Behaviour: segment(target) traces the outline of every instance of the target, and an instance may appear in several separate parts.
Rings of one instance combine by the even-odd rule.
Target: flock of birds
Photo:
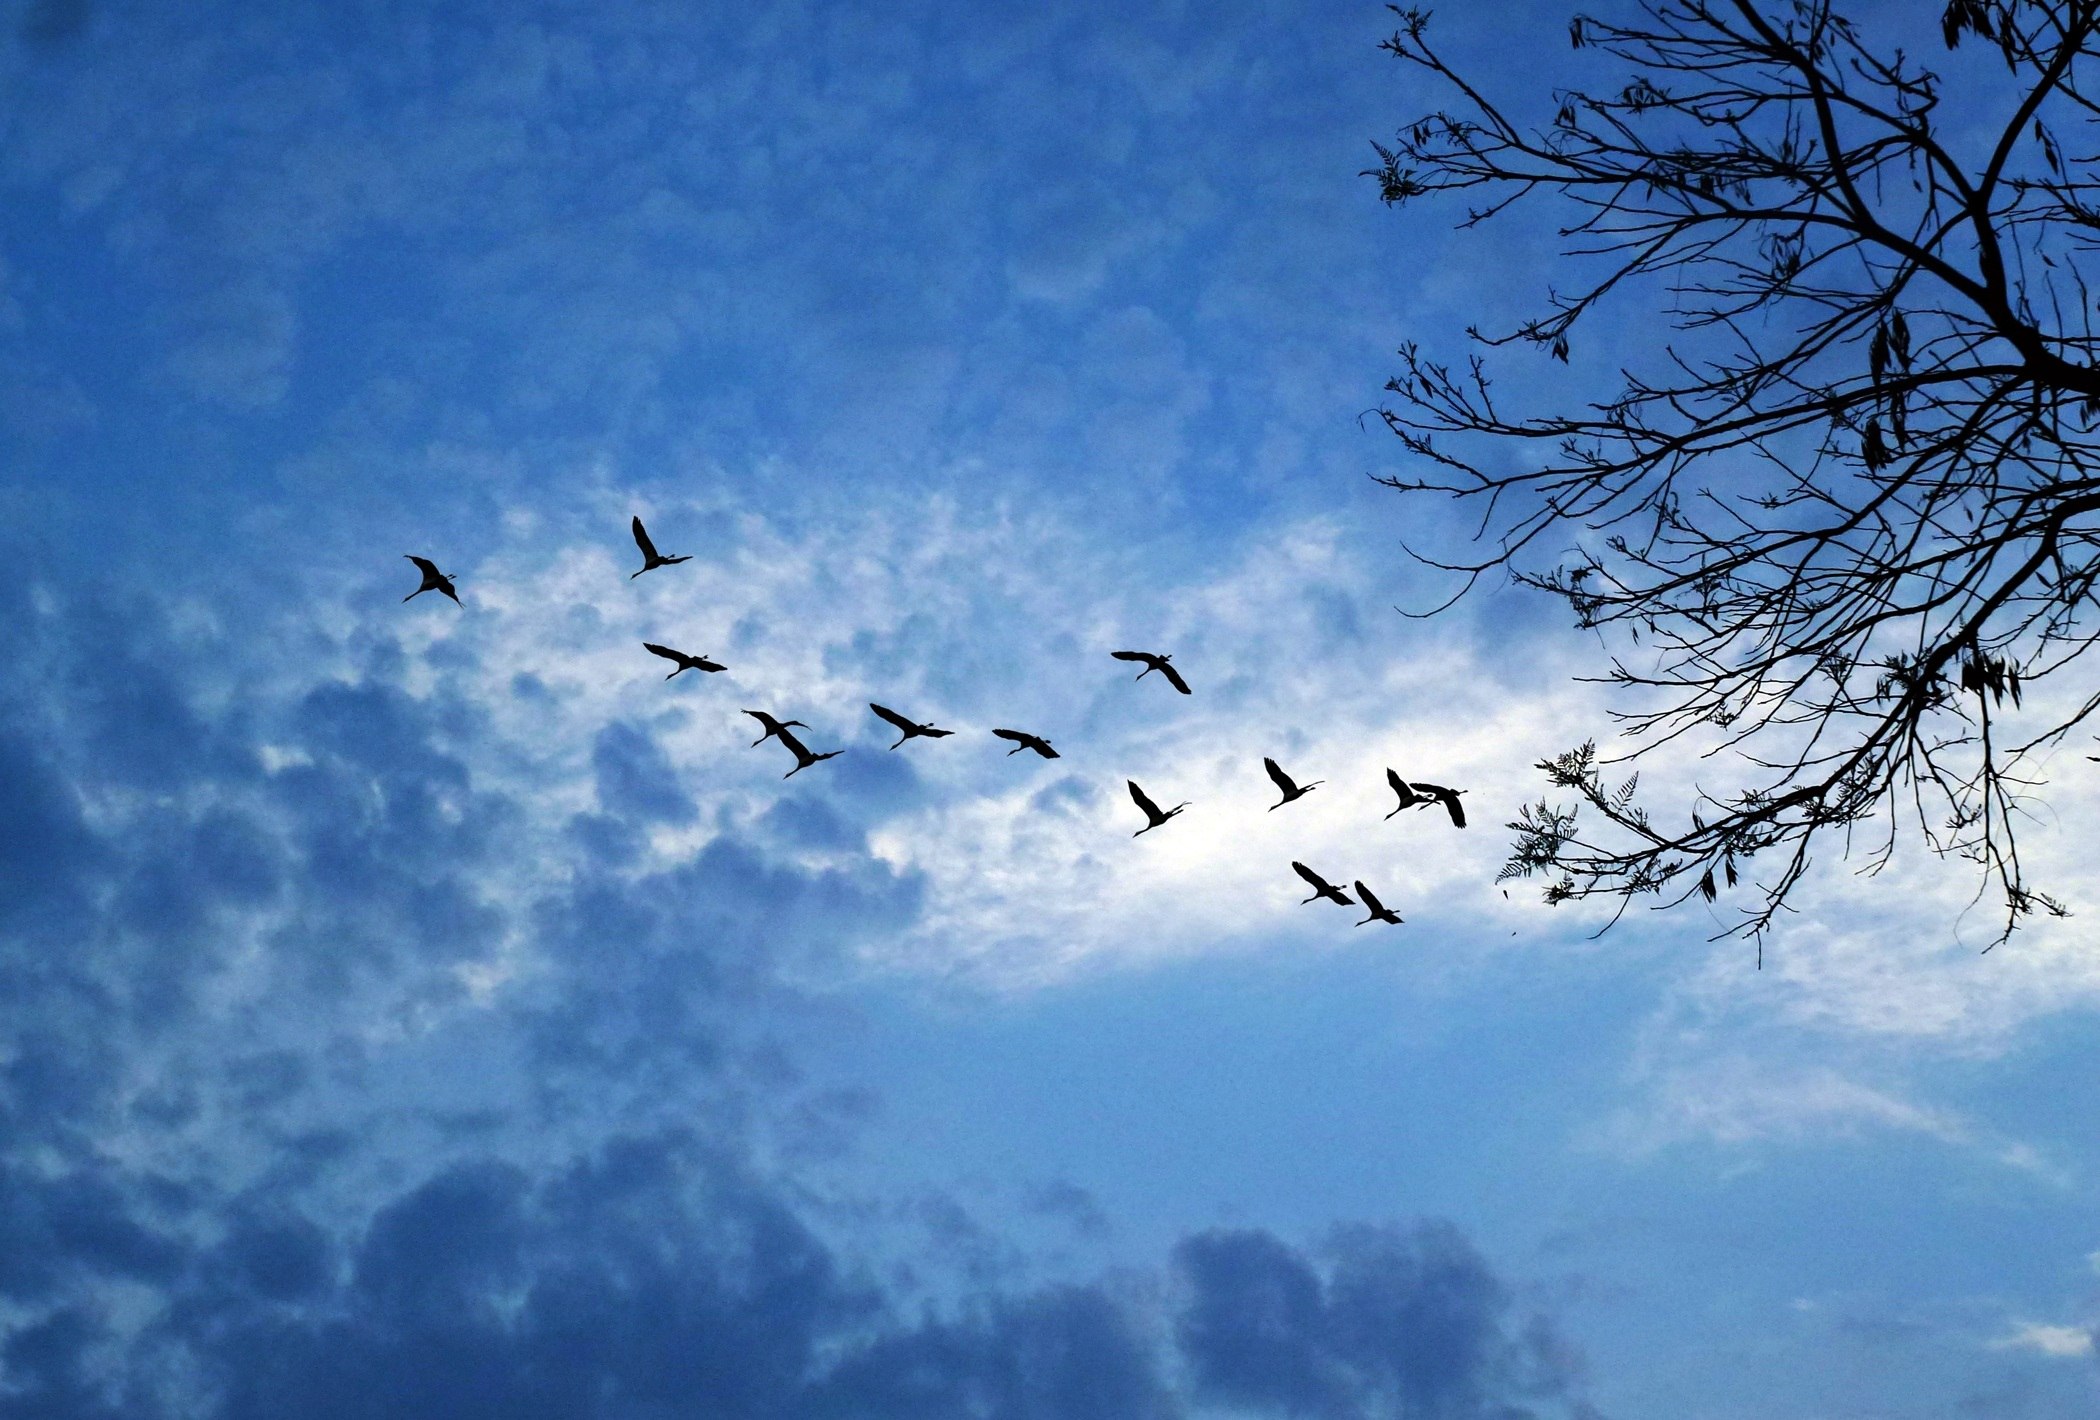
[[[1352,882],[1358,900],[1305,864],[1294,860],[1290,866],[1314,891],[1301,905],[1323,900],[1347,907],[1360,905],[1370,914],[1355,925],[1379,922],[1396,926],[1405,920],[1384,905],[1362,879]],[[1405,810],[1441,805],[1456,828],[1467,826],[1459,790],[1420,781],[1407,781],[1389,767],[1385,776],[1399,803],[1385,816],[1388,820]],[[741,712],[757,721],[763,731],[752,747],[777,738],[797,761],[783,779],[844,753],[843,748],[814,753],[793,731],[810,728],[803,722],[748,708]],[[1144,665],[1137,681],[1156,671],[1182,696],[1193,692],[1168,655],[1144,651],[1112,651],[1114,659]],[[892,709],[870,701],[870,710],[900,733],[892,752],[914,738],[947,738],[953,731],[913,720]],[[644,641],[644,650],[675,664],[666,681],[688,671],[719,673],[727,667],[707,657]],[[1133,780],[1127,780],[1129,795],[1148,821],[1133,837],[1161,827],[1190,807],[1187,801],[1164,810]],[[404,554],[422,573],[422,582],[403,602],[433,590],[460,604],[454,579],[425,557]],[[638,515],[630,529],[645,563],[629,577],[691,560],[691,555],[664,555],[655,546]],[[1298,783],[1272,758],[1263,758],[1264,767],[1283,797],[1269,809],[1273,812],[1305,796],[1325,780]],[[996,727],[991,734],[1014,745],[1008,756],[1027,750],[1046,760],[1061,757],[1048,740],[1030,732]]]

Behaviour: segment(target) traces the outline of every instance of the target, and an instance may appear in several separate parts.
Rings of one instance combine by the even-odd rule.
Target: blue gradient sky
[[[1548,285],[1553,244],[1532,227],[1460,236],[1444,212],[1386,212],[1358,170],[1428,95],[1381,53],[1382,7],[573,4],[165,5],[9,0],[0,17],[0,1124],[0,1417],[209,1416],[1607,1416],[1619,1420],[2078,1415],[2100,1394],[2100,1118],[2093,1107],[2100,795],[2073,750],[2028,851],[2080,914],[1994,950],[1967,881],[1906,858],[1874,880],[1827,861],[1760,971],[1702,910],[1602,922],[1492,885],[1536,759],[1608,730],[1598,646],[1552,605],[1493,588],[1428,624],[1393,614],[1445,592],[1400,550],[1459,526],[1370,482],[1406,467],[1367,411],[1402,340],[1449,344]],[[1514,3],[1437,17],[1446,46],[1540,110],[1568,55],[1560,7]],[[1291,859],[1371,882],[1409,923],[1375,931],[1301,896]],[[787,782],[738,709],[796,714],[845,756]],[[1385,767],[1470,787],[1471,829],[1386,812]],[[1171,648],[1199,692],[1186,701],[1105,656],[1123,644]],[[891,756],[871,698],[961,731]],[[642,639],[713,653],[730,671],[666,683]],[[632,582],[631,514],[691,562]],[[1138,841],[1125,776],[1192,809]],[[404,551],[456,571],[465,607],[418,598]],[[1263,754],[1326,786],[1273,817]],[[1596,338],[1635,359],[1654,316],[1631,304]],[[993,724],[1050,735],[1063,759],[1004,758]],[[1513,393],[1578,378],[1514,355]]]

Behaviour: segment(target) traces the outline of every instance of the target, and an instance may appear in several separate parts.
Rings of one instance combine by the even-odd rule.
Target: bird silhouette
[[[1149,820],[1146,828],[1138,830],[1132,837],[1138,836],[1162,825],[1188,807],[1187,801],[1169,810],[1162,811],[1134,780],[1129,780],[1128,787],[1132,799]]]
[[[1388,782],[1399,798],[1399,805],[1384,818],[1388,819],[1407,809],[1428,802],[1420,795],[1389,766],[1385,772]]]
[[[1413,780],[1411,787],[1429,800],[1443,802],[1454,826],[1463,829],[1466,825],[1466,818],[1458,797],[1466,791]]]
[[[1172,656],[1138,651],[1115,651],[1110,654],[1120,660],[1145,663],[1147,669],[1140,672],[1136,679],[1140,680],[1155,670],[1161,672],[1177,691],[1185,695],[1192,694],[1190,688],[1180,674],[1171,664]]]
[[[633,537],[645,559],[644,567],[630,576],[630,580],[658,567],[677,564],[691,559],[691,555],[666,556],[659,553],[649,536],[639,516],[632,518]]]
[[[786,722],[772,731],[795,756],[797,761],[796,767],[782,777],[788,778],[817,763],[844,753],[844,749],[820,753],[812,753],[785,725],[798,722]]]
[[[923,724],[914,722],[887,707],[870,702],[870,709],[878,716],[901,731],[900,739],[889,748],[893,750],[913,737],[947,737],[955,732],[935,727],[929,723]]]
[[[1354,885],[1360,900],[1360,905],[1365,906],[1370,915],[1354,925],[1361,927],[1375,920],[1392,925],[1401,925],[1404,920],[1396,913],[1386,908],[1361,880],[1357,880]]]
[[[1009,757],[1026,749],[1031,749],[1044,759],[1053,759],[1061,757],[1047,740],[1035,735],[1010,729],[996,728],[991,732],[997,737],[1014,742],[1015,748],[1007,753]]]
[[[1274,759],[1265,757],[1263,762],[1270,777],[1281,790],[1283,797],[1277,805],[1270,806],[1270,812],[1302,797],[1313,787],[1325,781],[1312,781],[1302,786],[1298,785],[1277,763]]]
[[[1301,900],[1301,905],[1324,899],[1345,907],[1353,905],[1345,892],[1334,884],[1328,882],[1320,875],[1301,862],[1293,861],[1291,866],[1300,877],[1313,888],[1313,896]]]
[[[780,720],[766,712],[745,709],[742,713],[757,719],[765,729],[759,740],[751,742],[754,747],[768,738],[783,734],[789,726],[808,728],[805,722],[797,720]]]
[[[427,591],[437,590],[460,605],[452,578],[440,571],[431,560],[414,555],[404,554],[405,558],[415,564],[422,574],[422,584],[402,600],[406,602]]]
[[[697,670],[705,672],[720,672],[727,668],[703,655],[695,656],[653,643],[643,642],[645,649],[658,656],[677,663],[677,668],[666,676],[667,680],[687,670]]]

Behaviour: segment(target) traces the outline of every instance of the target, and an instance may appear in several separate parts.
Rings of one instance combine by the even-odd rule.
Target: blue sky
[[[1388,213],[1359,174],[1377,138],[1428,101],[1384,55],[1381,7],[829,5],[157,5],[18,0],[0,12],[0,625],[0,1416],[818,1416],[2053,1417],[2089,1413],[2100,1381],[2100,1142],[2092,1103],[2100,799],[2072,750],[2028,851],[2081,912],[1994,950],[1967,882],[1908,858],[1871,880],[1827,860],[1759,971],[1700,911],[1601,921],[1491,884],[1535,759],[1607,730],[1598,647],[1551,606],[1494,588],[1432,623],[1395,616],[1442,593],[1400,550],[1458,525],[1369,481],[1405,469],[1391,438],[1363,425],[1401,341],[1448,342],[1551,281],[1551,244],[1530,228],[1461,237],[1435,212]],[[1437,20],[1452,49],[1538,103],[1567,54],[1560,8],[1515,4]],[[846,756],[783,783],[780,751],[750,748],[746,705],[797,715]],[[1301,895],[1291,859],[1371,882],[1409,923],[1375,931]],[[1469,788],[1472,828],[1385,813],[1384,765]],[[1198,691],[1186,701],[1106,658],[1119,645],[1171,648]],[[891,756],[870,699],[961,731]],[[644,638],[717,655],[728,672],[665,683]],[[1137,841],[1125,776],[1192,809]],[[630,515],[690,563],[631,581]],[[464,607],[418,598],[406,551],[457,572]],[[1326,785],[1272,817],[1263,754]],[[1048,734],[1063,759],[1004,758],[993,724]],[[1567,378],[1516,356],[1513,389]]]

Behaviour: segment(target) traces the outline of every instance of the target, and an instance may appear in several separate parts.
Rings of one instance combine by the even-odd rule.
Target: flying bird
[[[414,555],[404,554],[405,558],[415,564],[422,574],[422,584],[402,600],[406,602],[427,591],[437,590],[459,604],[454,583],[451,577],[441,572],[431,560]]]
[[[1419,794],[1390,767],[1385,771],[1388,782],[1399,798],[1399,805],[1385,817],[1388,819],[1407,809],[1428,802],[1425,798]]]
[[[666,556],[659,553],[649,536],[639,516],[632,518],[633,537],[645,559],[644,567],[630,576],[630,580],[658,567],[677,564],[691,559],[691,555]]]
[[[1316,872],[1301,862],[1293,861],[1291,866],[1300,877],[1313,888],[1313,896],[1301,900],[1301,905],[1324,899],[1345,907],[1353,905],[1344,890],[1327,881]]]
[[[697,670],[705,672],[719,672],[725,669],[723,665],[715,662],[704,655],[695,656],[653,643],[643,642],[645,649],[662,658],[676,662],[678,667],[665,678],[670,679],[687,670]]]
[[[751,742],[754,747],[768,738],[785,733],[787,727],[796,726],[807,728],[806,723],[798,720],[779,720],[767,712],[748,710],[741,712],[758,720],[765,729],[759,740]]]
[[[870,702],[870,709],[878,716],[901,731],[900,739],[889,748],[893,750],[913,737],[947,737],[955,732],[935,727],[929,723],[917,723],[886,707]]]
[[[1061,757],[1047,740],[1035,735],[1010,729],[996,728],[991,732],[997,737],[1013,742],[1016,747],[1008,752],[1009,757],[1026,749],[1031,749],[1044,759],[1053,759]]]
[[[1127,781],[1132,799],[1149,820],[1146,828],[1138,830],[1132,837],[1138,836],[1162,825],[1188,807],[1187,801],[1169,810],[1162,811],[1135,781]]]
[[[1465,792],[1415,780],[1410,786],[1430,801],[1439,801],[1443,803],[1455,827],[1463,829],[1466,825],[1466,818],[1458,797]]]
[[[1136,679],[1140,680],[1155,670],[1161,672],[1177,691],[1185,695],[1192,694],[1190,688],[1180,674],[1171,664],[1172,656],[1138,651],[1113,651],[1111,656],[1120,660],[1145,663],[1147,669],[1140,672]]]
[[[1366,907],[1370,915],[1354,925],[1361,927],[1375,920],[1391,925],[1401,925],[1404,920],[1396,913],[1386,908],[1362,881],[1358,880],[1353,884],[1360,899],[1360,904]]]
[[[814,754],[784,726],[773,732],[795,756],[797,761],[796,767],[782,777],[787,778],[817,763],[844,753],[844,749]]]
[[[1325,781],[1316,781],[1300,786],[1280,767],[1274,759],[1265,757],[1263,762],[1270,777],[1281,790],[1283,797],[1277,805],[1271,805],[1269,811],[1273,811],[1304,796],[1311,788]]]

